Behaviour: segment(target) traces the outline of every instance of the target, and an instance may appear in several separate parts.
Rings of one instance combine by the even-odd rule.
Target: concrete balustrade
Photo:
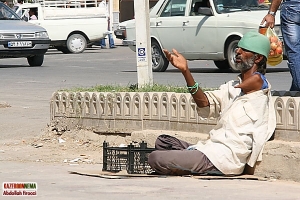
[[[106,113],[105,118],[107,119],[111,119],[111,120],[115,119],[115,108],[114,104],[115,102],[114,97],[116,96],[112,93],[108,93],[106,96],[106,105],[105,103],[106,107]]]
[[[141,106],[142,102],[142,98],[139,94],[135,93],[132,97],[132,102],[131,100],[132,106],[132,113],[133,114],[129,115],[129,119],[131,118],[135,120],[141,120],[142,118],[142,108]]]
[[[115,96],[115,119],[123,119],[123,101],[122,103],[123,99],[123,95],[120,93],[116,93]]]
[[[151,101],[151,94],[147,93],[143,93],[145,94],[142,97],[142,103],[141,107],[142,111],[142,119],[149,120],[151,119],[151,107],[150,109],[151,105],[150,107]]]
[[[75,113],[74,111],[75,116],[80,116],[81,119],[82,117],[83,119],[84,115],[83,109],[84,101],[82,93],[78,92],[77,92],[74,97],[75,111]]]
[[[91,117],[92,118],[96,119],[99,118],[100,114],[100,108],[99,97],[98,99],[97,94],[93,93],[92,92],[91,99],[91,109],[90,113]]]
[[[82,99],[83,97],[82,107],[83,117],[86,118],[91,118],[92,107],[91,104],[91,97],[89,93],[87,91],[86,94],[85,92],[83,96]]]
[[[178,120],[178,103],[180,95],[181,94],[172,94],[170,98],[170,121],[174,121],[177,122]]]
[[[298,112],[297,112],[299,104],[298,99],[292,98],[288,98],[287,102],[286,103],[286,128],[287,130],[298,131]]]
[[[193,98],[192,97],[191,95],[188,100],[188,105],[190,105],[190,107],[188,109],[188,116],[187,121],[191,123],[198,123],[197,105],[196,104]]]
[[[75,93],[70,93],[66,96],[68,97],[67,101],[66,110],[67,108],[67,113],[66,117],[76,117],[75,108]]]
[[[99,96],[99,117],[101,118],[105,118],[106,114],[107,106],[106,97],[104,93],[100,93],[98,94]]]
[[[178,106],[179,114],[179,119],[178,117],[179,122],[188,122],[188,111],[191,106],[187,103],[189,103],[186,96],[187,95],[181,94],[179,98],[179,108]]]
[[[274,103],[276,115],[276,120],[277,122],[276,129],[281,130],[285,130],[286,128],[285,118],[286,116],[286,102],[289,97],[279,97],[275,99]]]
[[[53,121],[55,117],[59,117],[60,112],[59,111],[60,95],[60,94],[56,92],[52,94],[52,96],[50,106],[50,120],[52,120]]]
[[[160,118],[160,109],[159,105],[160,105],[159,99],[159,95],[157,93],[153,93],[151,99],[150,107],[151,113],[151,119],[155,120],[159,120]]]
[[[67,129],[71,129],[77,126],[103,132],[129,133],[135,131],[151,129],[156,130],[162,130],[185,131],[207,133],[216,123],[216,118],[204,119],[198,116],[197,111],[197,107],[191,95],[187,93],[157,92],[148,92],[144,93],[126,92],[113,93],[101,92],[97,93],[89,92],[55,92],[52,96],[50,106],[51,121],[56,121],[57,126],[64,124]],[[300,97],[282,96],[272,96],[277,120],[275,139],[290,141],[300,141],[300,119],[299,115],[300,111]]]
[[[159,109],[160,111],[160,115],[159,119],[164,121],[168,121],[169,119],[170,106],[169,105],[169,95],[166,93],[162,93],[160,99]]]

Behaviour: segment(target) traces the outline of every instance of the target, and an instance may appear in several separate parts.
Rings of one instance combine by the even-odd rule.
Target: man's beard
[[[236,69],[237,69],[241,71],[246,71],[251,68],[253,67],[255,59],[255,55],[252,55],[254,56],[250,58],[244,61],[245,60],[242,60],[240,56],[236,57],[242,61],[239,63],[234,64],[236,65]]]

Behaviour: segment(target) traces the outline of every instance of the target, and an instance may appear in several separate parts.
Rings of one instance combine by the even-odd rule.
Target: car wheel
[[[87,41],[85,37],[83,35],[79,34],[74,34],[70,36],[69,37],[67,40],[67,49],[72,53],[81,53],[85,50],[87,45]]]
[[[224,60],[219,61],[214,61],[215,65],[220,69],[222,70],[231,69],[231,71],[235,72],[239,72],[238,68],[237,70],[236,68],[234,59],[235,55],[235,51],[237,47],[238,43],[240,39],[241,38],[235,37],[234,38],[230,40],[230,41],[226,43],[226,52],[225,50],[226,56],[225,54],[226,59]]]
[[[155,40],[151,41],[151,45],[152,61],[152,71],[155,72],[164,72],[168,68],[169,62],[163,53],[161,49],[159,44]]]
[[[41,66],[43,64],[44,56],[45,55],[34,55],[36,56],[27,57],[28,64],[31,66]]]
[[[236,68],[235,61],[235,57],[236,53],[235,52],[238,46],[238,43],[240,39],[239,37],[233,37],[235,38],[231,39],[227,46],[226,53],[228,55],[226,55],[229,68],[232,70],[230,71],[237,72],[241,72]]]

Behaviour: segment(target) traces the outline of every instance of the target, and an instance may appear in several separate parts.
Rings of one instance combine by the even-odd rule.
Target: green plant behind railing
[[[85,87],[79,87],[68,89],[63,89],[59,91],[76,92],[167,92],[184,93],[188,93],[188,91],[186,87],[180,86],[164,85],[160,84],[153,84],[153,86],[147,85],[138,89],[137,84],[132,84],[130,85],[125,86],[115,85],[98,85],[91,87],[83,88]],[[213,90],[216,88],[202,88],[204,91]]]

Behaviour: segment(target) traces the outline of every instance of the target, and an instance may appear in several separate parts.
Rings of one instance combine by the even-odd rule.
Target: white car
[[[162,72],[166,70],[169,64],[162,51],[162,49],[172,50],[174,48],[184,55],[187,60],[213,60],[216,66],[220,69],[231,69],[236,72],[234,61],[235,50],[240,39],[247,31],[259,31],[260,24],[263,18],[268,12],[269,6],[266,4],[258,4],[258,0],[159,0],[155,6],[150,10],[150,28],[153,71]],[[124,29],[126,37],[123,41],[123,44],[127,45],[135,52],[135,40],[136,36],[135,23],[135,19],[126,21],[126,29]],[[275,30],[279,38],[282,39],[282,35],[280,29],[280,11],[276,13]]]

